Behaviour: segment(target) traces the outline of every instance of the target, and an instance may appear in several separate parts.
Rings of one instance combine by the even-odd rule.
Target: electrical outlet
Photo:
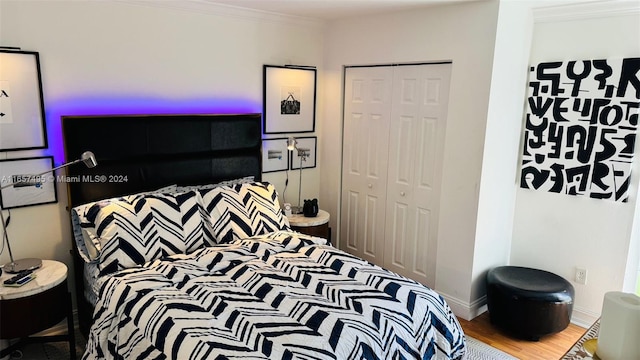
[[[576,268],[575,275],[575,282],[581,284],[586,284],[587,278],[587,270],[583,268]]]

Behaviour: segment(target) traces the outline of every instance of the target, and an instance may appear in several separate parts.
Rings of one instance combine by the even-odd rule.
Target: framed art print
[[[297,149],[304,151],[307,155],[302,163],[302,169],[312,168],[316,168],[317,137],[300,137],[296,138],[297,142]],[[290,169],[294,170],[296,169],[300,169],[300,166],[302,158],[299,154],[295,149],[291,154]]]
[[[640,57],[630,58],[603,58],[556,61],[544,61],[530,66],[528,88],[521,146],[520,187],[526,189],[626,203],[634,191],[632,176],[636,153],[635,149],[640,117]]]
[[[289,162],[289,152],[287,149],[287,138],[278,138],[274,139],[262,139],[262,165],[263,173],[282,171],[288,170]]]
[[[9,151],[47,148],[47,142],[39,57],[38,52],[31,52],[15,50],[0,49],[0,151]]]
[[[6,209],[36,205],[51,203],[57,202],[55,179],[53,174],[49,173],[46,175],[36,176],[53,168],[53,156],[40,157],[15,159],[4,160],[0,161],[0,186],[4,187],[0,193],[0,205],[2,209]]]
[[[265,134],[299,133],[314,132],[315,128],[316,82],[317,73],[315,68],[264,65],[263,70],[264,83],[263,100],[263,125]]]

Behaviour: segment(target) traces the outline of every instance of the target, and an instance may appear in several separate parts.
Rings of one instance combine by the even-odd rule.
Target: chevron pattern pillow
[[[99,252],[94,245],[90,233],[95,233],[95,225],[93,222],[97,210],[100,206],[94,208],[95,204],[106,204],[107,202],[116,200],[122,198],[115,198],[102,200],[81,205],[72,208],[71,214],[72,228],[75,242],[81,258],[87,263],[96,262],[99,256]],[[177,185],[170,185],[154,190],[128,195],[128,197],[133,197],[156,193],[177,193]],[[93,208],[93,214],[87,211]]]
[[[264,182],[238,184],[230,187],[218,187],[200,191],[205,209],[210,216],[211,234],[218,243],[222,243],[281,230],[290,230],[289,223],[280,206],[276,189],[272,184]]]
[[[204,246],[212,245],[211,234],[204,225],[205,214],[201,205],[202,201],[198,192],[190,191],[185,193],[169,194],[158,193],[127,196],[95,203],[88,207],[78,214],[84,231],[88,234],[95,252],[92,257],[97,260],[101,275],[140,265],[153,260],[179,253],[189,253]]]

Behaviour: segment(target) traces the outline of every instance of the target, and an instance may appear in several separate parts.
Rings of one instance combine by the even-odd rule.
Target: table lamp
[[[640,336],[640,297],[634,294],[617,291],[605,292],[600,321],[600,326],[596,343],[596,348],[595,355],[602,360],[617,360],[640,359],[640,347],[638,343]]]
[[[307,158],[310,154],[310,149],[306,148],[299,148],[297,144],[299,143],[297,141],[293,136],[288,139],[287,147],[288,151],[292,152],[297,149],[297,156],[301,157],[300,163],[299,174],[299,186],[298,207],[292,207],[292,214],[303,214],[303,208],[301,205],[301,194],[302,170],[303,162],[305,162]]]
[[[15,260],[14,261],[6,228],[9,222],[6,222],[2,211],[0,208],[0,220],[2,224],[3,236],[4,241],[6,242],[9,255],[11,261],[3,266],[3,270],[9,273],[17,273],[26,270],[32,270],[41,267],[42,263],[41,259],[30,258]],[[72,161],[33,176],[35,178],[39,177],[46,174],[51,173],[57,170],[82,161],[88,168],[93,168],[98,164],[93,153],[88,150],[81,155],[80,159]],[[0,187],[0,191],[3,189],[14,186],[14,182]]]

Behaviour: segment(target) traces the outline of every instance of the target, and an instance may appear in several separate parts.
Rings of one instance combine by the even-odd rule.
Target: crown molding
[[[325,21],[316,19],[283,14],[234,6],[216,3],[211,0],[114,0],[117,2],[131,5],[151,7],[168,9],[175,11],[180,11],[231,18],[235,18],[256,21],[263,21],[300,26],[321,28],[325,26]]]
[[[602,0],[598,1],[580,1],[566,2],[560,5],[540,7],[533,9],[534,22],[538,23],[566,21],[612,17],[623,16],[640,15],[640,2],[632,0]]]

